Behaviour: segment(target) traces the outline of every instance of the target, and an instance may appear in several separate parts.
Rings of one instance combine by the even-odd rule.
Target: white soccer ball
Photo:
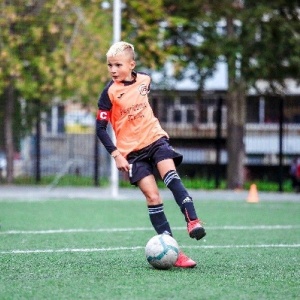
[[[159,269],[165,269],[163,270],[170,269],[174,265],[177,260],[179,252],[179,249],[177,241],[174,238],[167,234],[161,234],[155,236],[150,239],[146,245],[145,250],[146,259],[154,268]]]

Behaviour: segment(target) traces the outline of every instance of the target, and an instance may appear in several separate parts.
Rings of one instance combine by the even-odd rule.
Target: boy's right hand
[[[126,158],[121,154],[119,155],[114,158],[116,163],[116,167],[117,167],[119,171],[128,172],[129,172],[130,166]]]

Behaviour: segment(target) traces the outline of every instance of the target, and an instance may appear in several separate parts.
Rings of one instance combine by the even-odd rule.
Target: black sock
[[[186,221],[193,220],[197,219],[197,215],[195,210],[193,201],[191,197],[189,195],[186,189],[183,185],[181,180],[179,176],[175,170],[170,170],[172,171],[167,172],[163,179],[163,180],[166,185],[171,191],[177,203],[185,217]]]
[[[148,210],[150,219],[153,226],[155,230],[158,234],[162,234],[162,233],[166,232],[172,236],[172,233],[168,222],[165,215],[164,210],[163,204],[157,204],[159,205],[154,205],[148,206]]]

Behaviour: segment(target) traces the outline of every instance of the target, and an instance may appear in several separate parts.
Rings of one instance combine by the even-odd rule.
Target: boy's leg
[[[195,238],[198,240],[204,237],[206,234],[204,229],[200,223],[196,213],[193,201],[186,189],[183,185],[181,180],[179,176],[176,171],[174,163],[172,159],[161,160],[157,165],[158,169],[163,180],[166,185],[171,191],[177,203],[185,217],[186,223],[187,221],[188,230],[190,237]]]
[[[181,180],[178,174],[175,170],[169,170],[165,175],[163,179],[164,182],[167,187],[171,190],[176,201],[185,217],[186,221],[187,222],[197,219],[197,215],[195,209],[192,199],[183,185]]]
[[[171,229],[164,212],[164,208],[162,200],[159,193],[155,179],[153,175],[150,175],[145,177],[138,182],[138,186],[145,196],[146,198],[150,220],[157,234],[161,234],[165,232],[172,235]]]
[[[155,179],[153,175],[149,175],[138,182],[139,187],[145,196],[147,201],[149,216],[152,224],[157,233],[158,234],[167,233],[172,236],[172,232],[166,217],[164,211],[162,200],[159,193]],[[178,258],[174,266],[182,268],[191,268],[196,267],[197,263],[187,256],[181,251],[180,252]]]

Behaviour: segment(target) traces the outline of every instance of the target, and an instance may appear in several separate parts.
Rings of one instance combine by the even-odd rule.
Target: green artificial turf
[[[300,291],[300,202],[269,201],[252,204],[241,201],[195,201],[196,208],[207,229],[207,235],[202,241],[196,241],[189,238],[186,231],[184,219],[174,201],[169,200],[165,201],[165,209],[175,237],[185,253],[199,263],[195,269],[179,269],[175,268],[165,271],[155,270],[145,260],[144,247],[149,239],[155,234],[150,224],[144,201],[109,200],[105,201],[79,200],[66,200],[62,199],[36,202],[8,201],[0,201],[0,299],[131,299],[261,299],[299,299]]]

